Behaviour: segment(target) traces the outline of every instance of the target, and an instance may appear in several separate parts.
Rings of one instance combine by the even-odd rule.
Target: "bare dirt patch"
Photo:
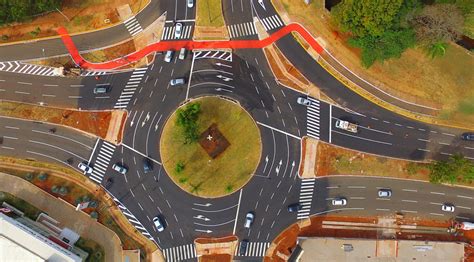
[[[66,27],[70,33],[76,33],[108,27],[120,22],[119,16],[116,10],[117,7],[124,5],[129,4],[134,14],[138,12],[148,4],[149,0],[64,0],[61,11],[65,16],[58,12],[52,12],[35,18],[30,21],[12,24],[0,27],[0,36],[7,36],[0,39],[0,43],[6,43],[25,40],[36,39],[46,37],[57,36],[56,29],[61,26]]]
[[[68,110],[46,107],[10,102],[0,102],[0,115],[5,116],[31,120],[52,123],[67,126],[78,129],[90,134],[96,135],[102,138],[106,138],[112,114],[112,112],[103,112]]]
[[[200,136],[199,142],[201,146],[207,153],[210,157],[214,159],[224,152],[230,144],[223,134],[218,130],[217,124],[213,123],[208,129],[203,132]]]

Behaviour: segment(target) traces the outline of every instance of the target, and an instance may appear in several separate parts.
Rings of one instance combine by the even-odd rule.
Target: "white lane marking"
[[[411,192],[419,192],[415,189],[402,189],[402,191]]]
[[[431,194],[444,195],[445,195],[445,193],[439,192],[432,192],[434,191],[430,192]]]
[[[286,135],[297,139],[300,140],[301,140],[301,138],[297,136],[281,130],[265,124],[257,121],[257,125],[258,124],[262,126],[278,132]]]
[[[431,142],[431,140],[427,139],[429,140],[425,139],[418,138],[417,140],[425,142]]]
[[[346,188],[357,189],[364,189],[367,187],[363,186],[349,186]]]
[[[444,216],[444,214],[436,213],[428,213],[435,216]]]
[[[442,203],[432,202],[430,202],[430,203],[430,204],[435,205],[440,205],[441,207]]]
[[[419,201],[413,200],[400,200],[403,202],[416,203]]]
[[[467,196],[461,195],[457,195],[457,197],[462,198],[470,199],[474,199],[474,197]]]
[[[472,209],[470,207],[460,206],[455,206],[458,208],[470,210]]]
[[[233,231],[234,236],[235,234],[236,228],[238,219],[237,219],[239,214],[240,206],[241,199],[242,193],[242,189],[241,189],[239,194],[239,198],[236,214],[234,226]]]
[[[375,209],[378,211],[390,211],[390,209],[380,208]]]
[[[332,132],[347,136],[363,140],[372,142],[377,143],[388,145],[392,146],[392,143],[380,141],[370,139],[356,136],[348,134],[334,130]]]
[[[410,213],[417,213],[417,211],[407,210],[401,210],[401,212]]]

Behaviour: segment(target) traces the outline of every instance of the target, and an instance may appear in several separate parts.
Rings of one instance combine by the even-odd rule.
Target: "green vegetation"
[[[471,183],[474,179],[474,164],[463,156],[458,154],[452,156],[447,160],[433,162],[430,166],[430,173],[429,178],[431,183],[443,183],[447,182],[451,184],[460,183]]]
[[[225,24],[222,12],[222,7],[221,0],[201,0],[196,2],[197,9],[196,26],[213,27],[221,27],[225,25]]]
[[[464,17],[469,18],[474,9],[472,4],[466,0],[445,0],[429,5],[422,6],[418,0],[392,0],[384,1],[362,0],[356,1],[344,0],[332,9],[332,15],[335,22],[342,31],[351,33],[351,37],[347,43],[362,50],[361,62],[365,67],[369,67],[376,61],[382,62],[391,58],[399,58],[406,49],[417,45],[423,47],[429,56],[433,58],[446,54],[447,42],[459,40],[462,35],[464,27]]]
[[[35,220],[42,211],[34,206],[30,204],[22,199],[10,194],[6,192],[0,192],[0,202],[6,202],[16,208],[23,212],[24,212],[25,216],[33,220]]]
[[[60,8],[62,0],[33,0],[35,1],[27,0],[20,0],[8,1],[2,0],[4,1],[0,1],[0,25],[13,22],[20,22],[28,19],[35,15],[43,13],[54,10],[57,8]]]
[[[88,239],[85,239],[81,237],[76,243],[75,245],[81,249],[89,253],[89,255],[85,261],[88,262],[100,262],[105,261],[105,253],[103,247],[96,242],[92,240]]]
[[[217,128],[230,145],[215,158],[211,158],[200,143],[184,143],[185,139],[180,131],[181,127],[177,125],[178,110],[170,117],[165,125],[160,142],[160,150],[164,167],[171,179],[184,190],[192,194],[203,197],[218,197],[232,193],[238,190],[250,180],[259,162],[262,148],[259,130],[255,123],[247,112],[238,105],[230,101],[214,97],[203,97],[189,104],[199,103],[201,112],[197,121],[198,135],[207,130],[212,124],[216,124]],[[182,106],[184,110],[190,104]]]
[[[179,108],[177,111],[177,115],[176,124],[182,128],[182,132],[184,137],[184,144],[196,142],[199,136],[197,123],[200,111],[200,103],[191,103],[186,105],[185,109]]]

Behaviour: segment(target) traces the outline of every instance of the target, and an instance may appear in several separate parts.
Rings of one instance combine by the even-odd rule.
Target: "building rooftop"
[[[463,261],[464,253],[464,246],[462,243],[446,242],[441,242],[401,240],[382,240],[360,239],[328,238],[299,238],[299,243],[304,251],[301,257],[301,262],[318,261],[346,261],[354,262],[379,261],[383,262],[408,261]]]

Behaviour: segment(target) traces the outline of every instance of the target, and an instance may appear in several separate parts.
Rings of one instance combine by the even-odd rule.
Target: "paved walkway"
[[[16,196],[28,202],[46,213],[53,218],[61,223],[61,225],[69,228],[80,234],[82,238],[90,239],[98,243],[104,248],[105,256],[105,261],[122,261],[122,254],[121,241],[115,233],[106,227],[92,219],[86,213],[75,211],[75,208],[68,203],[52,196],[41,189],[26,181],[18,177],[10,175],[0,172],[0,191],[6,192]]]
[[[289,24],[266,38],[261,40],[240,40],[218,41],[194,41],[190,40],[182,41],[164,41],[149,45],[141,50],[135,52],[120,58],[106,62],[100,63],[92,63],[85,60],[80,54],[66,29],[62,27],[58,29],[58,32],[61,36],[62,40],[76,64],[86,69],[115,69],[136,61],[153,52],[161,52],[169,50],[178,50],[183,47],[189,50],[202,49],[260,49],[273,43],[292,32],[298,32],[311,46],[315,50],[320,54],[323,50],[323,49],[305,28],[298,24]]]

